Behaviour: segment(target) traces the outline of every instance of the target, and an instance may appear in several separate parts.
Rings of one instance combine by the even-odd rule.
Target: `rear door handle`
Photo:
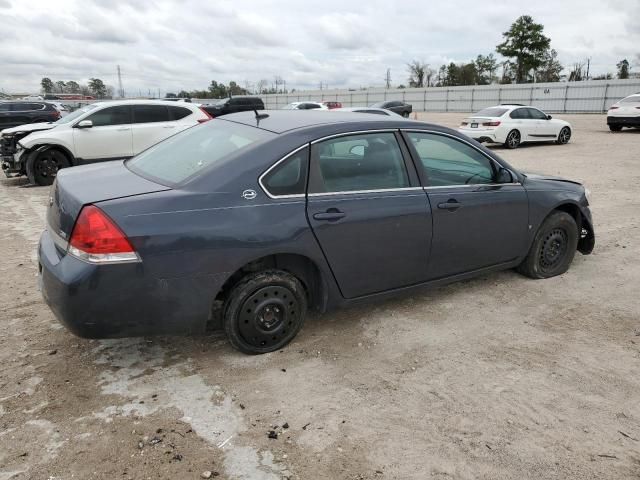
[[[313,218],[316,220],[327,221],[335,221],[345,217],[346,215],[345,213],[340,211],[336,209],[330,209],[325,212],[313,214]]]
[[[117,131],[127,131],[131,129],[129,127],[125,127],[123,128],[118,128]]]
[[[171,128],[175,128],[175,125],[166,125],[162,127],[167,129]]]
[[[462,206],[463,205],[454,199],[450,199],[446,202],[440,203],[437,205],[439,209],[445,209],[450,211],[454,211],[462,207]]]

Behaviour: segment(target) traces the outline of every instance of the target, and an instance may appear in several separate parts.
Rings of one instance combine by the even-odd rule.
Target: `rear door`
[[[426,280],[431,236],[431,211],[426,196],[418,184],[416,175],[394,131],[379,131],[339,136],[317,142],[312,145],[309,179],[307,210],[308,220],[330,266],[343,295],[348,299],[418,283]]]
[[[84,160],[98,160],[127,158],[133,156],[131,118],[131,109],[129,105],[122,105],[104,108],[95,112],[84,119],[92,122],[93,126],[89,128],[73,128],[73,136],[75,148],[75,156]]]
[[[536,120],[530,118],[527,108],[524,107],[513,110],[510,114],[510,118],[512,119],[512,125],[510,129],[516,128],[521,133],[521,141],[536,141],[537,139],[536,135],[538,126]]]
[[[433,226],[433,236],[429,269],[429,279],[438,279],[512,261],[525,252],[528,227],[528,199],[524,189],[517,179],[503,183],[497,183],[499,164],[474,146],[456,137],[435,132],[410,131],[405,133],[408,142],[416,157],[422,180],[432,208]]]
[[[171,120],[168,106],[162,105],[133,105],[133,123],[132,127],[133,141],[133,151],[134,155],[154,145],[164,139],[178,132],[176,122]]]

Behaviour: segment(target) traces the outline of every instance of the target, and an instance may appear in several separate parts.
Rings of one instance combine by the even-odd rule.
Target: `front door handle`
[[[336,209],[329,209],[325,212],[313,214],[313,218],[316,220],[325,221],[335,221],[345,217],[346,215],[345,213]]]
[[[128,131],[131,129],[128,127],[124,127],[122,128],[118,128],[117,131]]]
[[[437,205],[439,209],[445,209],[450,211],[454,211],[462,207],[462,204],[457,201],[458,200],[452,199],[450,199],[446,202],[440,203]]]

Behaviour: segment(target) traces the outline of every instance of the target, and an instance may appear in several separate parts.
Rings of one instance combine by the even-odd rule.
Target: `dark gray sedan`
[[[43,296],[61,322],[77,335],[94,338],[166,334],[194,334],[222,326],[233,346],[245,353],[263,353],[279,349],[291,341],[302,327],[307,309],[324,310],[514,267],[531,278],[547,278],[566,272],[577,250],[588,255],[594,246],[594,232],[584,186],[569,180],[522,174],[485,147],[449,128],[371,114],[265,111],[233,114],[187,130],[130,159],[61,170],[51,192],[46,229],[38,247]]]

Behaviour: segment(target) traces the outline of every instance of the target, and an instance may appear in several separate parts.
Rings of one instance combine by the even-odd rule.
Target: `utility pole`
[[[390,89],[391,85],[391,77],[390,68],[388,68],[386,72],[385,81],[387,90],[388,89]]]
[[[589,76],[590,64],[591,57],[587,58],[587,67],[586,76],[586,80],[589,80]]]
[[[120,98],[124,98],[124,92],[121,75],[121,70],[119,65],[117,65],[117,72],[119,88],[119,94]]]

